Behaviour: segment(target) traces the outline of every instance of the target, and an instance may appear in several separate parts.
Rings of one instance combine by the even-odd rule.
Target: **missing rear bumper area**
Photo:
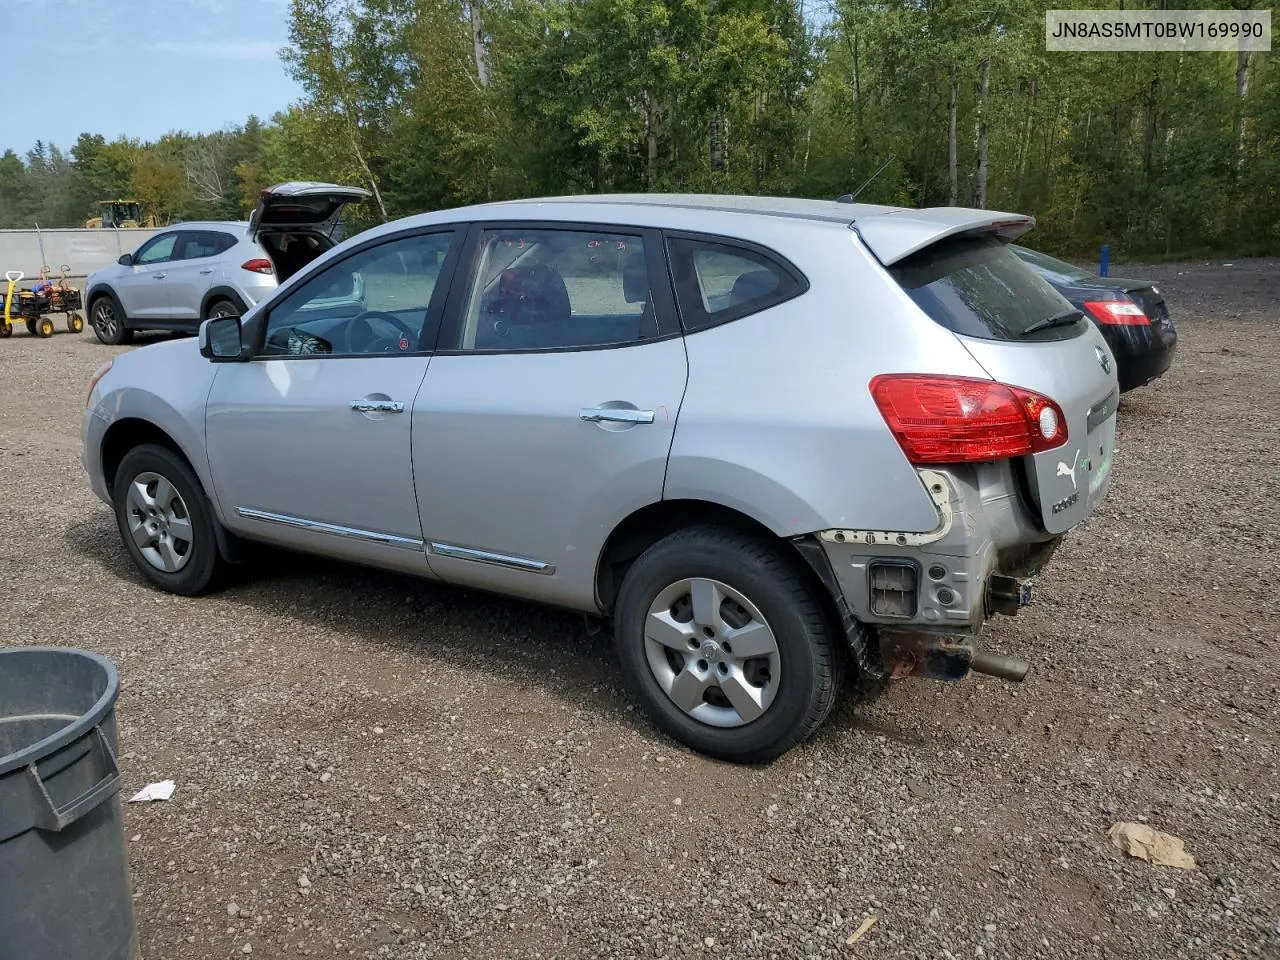
[[[1025,680],[1031,665],[1019,659],[977,650],[971,637],[955,634],[880,627],[877,632],[880,659],[889,676],[895,679],[910,677],[948,681],[962,680],[972,671],[1015,682]]]

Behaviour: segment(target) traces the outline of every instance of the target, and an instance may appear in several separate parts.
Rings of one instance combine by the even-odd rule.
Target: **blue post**
[[[1109,244],[1103,244],[1101,248],[1099,276],[1105,277],[1108,275],[1109,263]]]

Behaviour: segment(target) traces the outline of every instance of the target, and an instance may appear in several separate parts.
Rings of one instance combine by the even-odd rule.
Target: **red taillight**
[[[1083,304],[1084,308],[1096,319],[1101,323],[1111,325],[1149,325],[1150,321],[1138,304],[1128,300],[1120,301],[1090,301]]]
[[[1030,391],[989,380],[933,375],[883,375],[871,379],[870,389],[877,406],[908,459],[917,465],[999,460],[1055,448],[1067,441],[1067,425],[1061,409],[1053,400]]]
[[[241,265],[241,269],[262,274],[273,274],[273,264],[269,259],[263,258],[255,258],[247,261]]]

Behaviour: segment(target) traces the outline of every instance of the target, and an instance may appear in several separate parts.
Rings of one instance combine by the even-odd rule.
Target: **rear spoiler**
[[[906,209],[856,218],[851,225],[862,241],[884,266],[889,266],[943,239],[963,234],[991,233],[1007,240],[1015,239],[1035,226],[1035,218],[1025,215],[958,207],[936,207],[916,210]]]

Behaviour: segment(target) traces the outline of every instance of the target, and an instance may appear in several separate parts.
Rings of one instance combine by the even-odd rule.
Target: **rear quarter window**
[[[686,332],[693,332],[743,317],[774,306],[805,292],[809,286],[802,274],[779,256],[756,246],[724,240],[683,236],[668,236],[665,242],[676,290],[679,312]]]
[[[1001,241],[990,236],[953,238],[936,243],[891,266],[890,273],[916,304],[938,324],[958,334],[989,340],[1063,340],[1080,335],[1087,321],[1070,303]]]

